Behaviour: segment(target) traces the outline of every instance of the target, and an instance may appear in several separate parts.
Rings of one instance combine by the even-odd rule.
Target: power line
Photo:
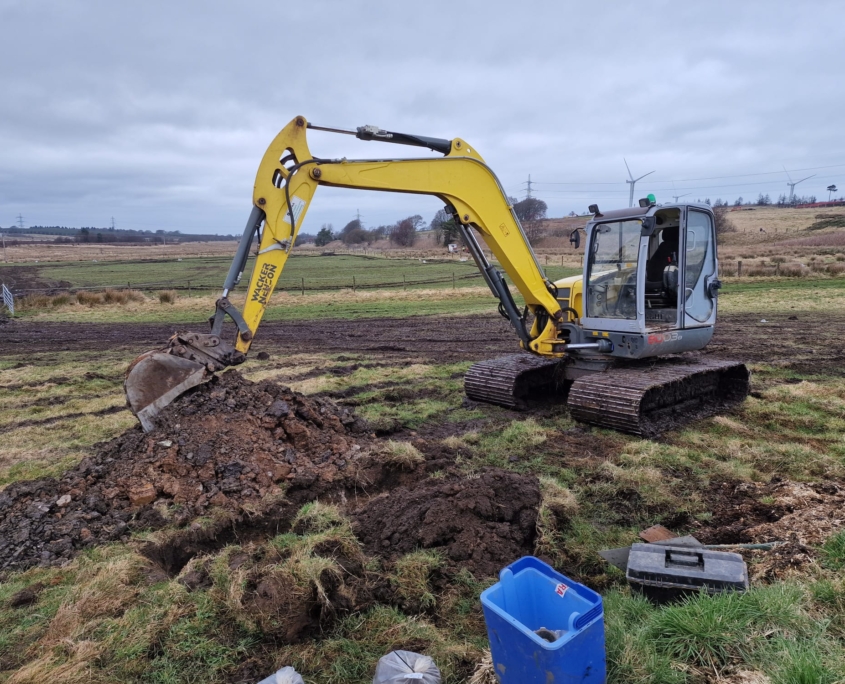
[[[772,186],[779,182],[774,180],[755,182],[733,184],[728,184],[708,186],[690,186],[679,188],[671,187],[657,187],[651,189],[656,192],[673,192],[677,190],[698,190],[728,188],[740,188],[752,186]],[[595,193],[614,193],[617,191],[607,190],[592,190],[589,188],[580,188],[571,190],[560,189],[552,190],[545,190],[544,193],[592,192]],[[838,177],[836,176],[815,176],[819,180],[823,180]],[[664,183],[667,181],[654,181],[657,183]],[[614,183],[611,185],[618,185],[618,183]],[[537,181],[533,183],[539,184]]]
[[[23,229],[24,225],[23,227],[24,218],[20,213],[17,217],[17,222],[20,229]]]
[[[782,172],[761,172],[759,173],[745,174],[730,176],[712,177],[706,178],[684,179],[677,180],[676,182],[686,182],[702,180],[714,180],[736,178],[764,175],[776,175]],[[834,165],[817,167],[809,167],[801,169],[793,169],[792,172],[810,170],[816,170],[830,168],[836,168],[845,166],[845,164]]]
[[[660,183],[671,182],[691,182],[705,180],[716,180],[738,178],[768,175],[778,175],[783,173],[783,171],[775,172],[762,172],[745,174],[682,179],[668,179],[655,181]],[[619,181],[609,182],[555,182],[533,181],[533,185],[617,185]],[[845,164],[832,165],[816,167],[808,167],[790,170],[794,172],[812,170],[820,170],[824,169],[845,167]]]

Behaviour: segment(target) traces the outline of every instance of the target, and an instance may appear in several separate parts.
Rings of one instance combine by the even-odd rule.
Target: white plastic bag
[[[259,684],[305,684],[303,678],[296,672],[294,668],[290,666],[286,666],[272,675],[260,681]]]
[[[441,674],[431,657],[403,650],[398,650],[385,655],[379,660],[373,680],[373,684],[441,684]]]

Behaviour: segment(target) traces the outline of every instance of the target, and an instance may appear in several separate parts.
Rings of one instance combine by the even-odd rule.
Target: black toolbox
[[[638,544],[631,546],[626,575],[631,586],[656,603],[662,603],[704,590],[711,594],[727,591],[744,591],[748,589],[749,583],[746,565],[740,554],[708,550],[698,547],[670,546],[666,544]]]

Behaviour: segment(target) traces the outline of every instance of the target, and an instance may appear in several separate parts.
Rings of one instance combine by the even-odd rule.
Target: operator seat
[[[653,293],[661,295],[664,301],[663,306],[669,305],[673,306],[677,296],[677,290],[671,290],[667,288],[664,278],[664,271],[668,265],[677,265],[679,246],[679,227],[665,227],[659,234],[662,240],[653,254],[648,260],[646,266],[646,293]],[[661,305],[655,300],[654,304]]]

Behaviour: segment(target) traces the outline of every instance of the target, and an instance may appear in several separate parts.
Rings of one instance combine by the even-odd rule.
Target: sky
[[[0,227],[9,227],[22,215],[24,225],[107,226],[200,233],[241,234],[250,210],[255,171],[267,146],[279,130],[298,114],[319,125],[350,128],[372,123],[388,130],[466,140],[481,153],[509,195],[523,199],[530,174],[533,195],[547,202],[550,217],[584,212],[590,203],[607,209],[628,206],[626,159],[635,177],[655,171],[636,185],[636,199],[652,191],[660,202],[681,194],[690,200],[751,198],[788,192],[786,168],[794,180],[816,175],[797,186],[797,192],[826,199],[832,183],[845,195],[845,30],[841,1],[681,2],[606,0],[602,2],[313,0],[295,3],[282,0],[200,1],[0,0]],[[390,223],[417,213],[429,220],[443,204],[434,197],[320,188],[301,228],[315,234],[327,222],[339,229],[360,212],[365,228]],[[313,132],[308,141],[315,156],[362,158],[437,156],[424,150]]]

